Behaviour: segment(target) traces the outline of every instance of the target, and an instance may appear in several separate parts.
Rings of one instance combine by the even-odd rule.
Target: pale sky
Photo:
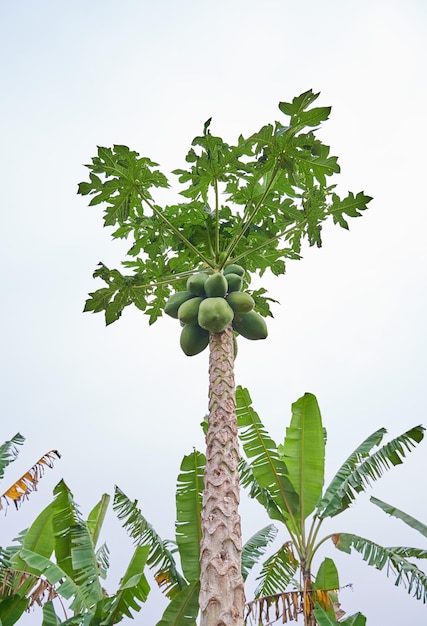
[[[119,322],[105,328],[103,316],[81,313],[88,292],[98,288],[91,274],[100,260],[113,267],[123,259],[126,246],[113,241],[102,225],[101,211],[76,194],[77,184],[88,176],[85,167],[100,145],[124,144],[159,163],[165,173],[183,166],[185,154],[207,118],[213,117],[211,130],[231,143],[281,116],[276,104],[309,89],[322,92],[318,104],[332,107],[331,119],[322,126],[321,137],[339,158],[342,172],[336,180],[340,193],[364,191],[375,198],[364,216],[350,222],[350,232],[331,226],[324,229],[324,248],[305,250],[303,260],[289,263],[285,277],[262,280],[272,298],[279,299],[266,342],[240,342],[235,381],[249,388],[256,409],[276,442],[282,442],[292,403],[307,390],[317,396],[328,433],[327,472],[329,479],[345,458],[370,433],[384,425],[392,437],[427,420],[425,401],[427,280],[425,172],[426,51],[427,5],[421,0],[344,2],[337,0],[290,2],[285,0],[196,2],[81,0],[70,2],[24,0],[0,4],[1,92],[0,134],[2,307],[1,442],[20,432],[27,438],[17,462],[8,470],[2,492],[46,451],[57,448],[63,456],[45,476],[37,492],[16,512],[11,508],[1,521],[3,546],[31,522],[50,499],[53,486],[63,477],[85,515],[116,483],[130,498],[139,500],[142,511],[163,538],[174,538],[175,485],[181,459],[195,447],[204,450],[199,424],[207,409],[207,352],[189,359],[181,353],[176,321],[162,318],[153,327],[139,311],[127,309]],[[341,585],[353,583],[353,590],[341,593],[341,604],[348,615],[360,609],[368,618],[368,625],[426,624],[427,608],[363,562],[359,555],[343,555],[328,545],[320,556],[331,556],[339,567]],[[427,503],[425,495],[426,445],[424,441],[402,466],[388,472],[370,492],[427,523]],[[384,545],[413,545],[426,548],[425,538],[373,507],[365,495],[344,515],[325,526],[325,532],[346,531],[364,535]],[[111,552],[111,572],[106,588],[113,592],[133,549],[111,510],[103,533]],[[269,521],[260,507],[242,495],[242,525],[245,540]],[[133,624],[156,624],[165,605],[151,577],[152,594]],[[171,175],[172,189],[159,199],[172,203],[178,190]],[[32,613],[22,624],[40,625],[41,613]],[[281,527],[276,548],[287,538]]]

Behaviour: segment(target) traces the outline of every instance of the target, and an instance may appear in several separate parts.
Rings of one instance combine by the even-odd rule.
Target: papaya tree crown
[[[321,230],[323,221],[330,219],[343,228],[348,228],[347,217],[359,217],[371,198],[362,192],[339,198],[328,179],[340,171],[337,157],[330,155],[330,148],[315,135],[319,125],[329,117],[331,107],[310,107],[320,94],[309,90],[289,102],[279,102],[279,109],[288,119],[284,122],[269,123],[247,138],[240,135],[235,146],[210,133],[211,118],[204,124],[203,133],[194,138],[186,158],[188,168],[174,170],[182,189],[183,202],[161,206],[154,199],[156,189],[170,187],[169,181],[155,162],[122,145],[115,145],[111,148],[100,147],[89,165],[89,180],[79,184],[78,194],[92,196],[89,205],[104,204],[104,226],[113,227],[112,238],[132,240],[122,271],[99,264],[93,275],[105,281],[103,287],[89,294],[84,311],[104,312],[107,325],[117,320],[126,306],[132,304],[149,316],[150,325],[162,315],[166,301],[173,291],[183,289],[189,276],[204,268],[208,271],[222,271],[227,264],[237,263],[245,268],[247,282],[257,273],[260,277],[268,269],[276,276],[284,273],[287,259],[300,259],[302,243],[305,238],[310,246],[322,246]],[[264,288],[252,292],[258,313],[271,316],[269,301]]]

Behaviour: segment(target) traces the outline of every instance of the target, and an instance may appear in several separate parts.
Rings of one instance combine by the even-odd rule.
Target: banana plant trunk
[[[316,626],[317,624],[313,612],[314,607],[313,603],[312,590],[312,583],[311,570],[303,565],[302,571],[303,575],[303,602],[304,622],[304,626]]]
[[[209,354],[209,409],[208,428],[206,438],[206,467],[205,471],[202,516],[202,535],[200,555],[200,577],[201,587],[199,599],[201,614],[200,626],[243,626],[243,617],[245,598],[243,578],[241,572],[241,555],[242,549],[241,526],[238,508],[240,500],[238,466],[240,456],[238,442],[235,398],[233,333],[230,327],[219,333],[210,333]]]

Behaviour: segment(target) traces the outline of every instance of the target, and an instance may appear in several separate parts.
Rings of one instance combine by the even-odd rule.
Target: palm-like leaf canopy
[[[321,245],[321,229],[323,221],[330,220],[344,228],[348,228],[347,218],[360,216],[371,198],[363,193],[351,193],[341,199],[328,179],[340,171],[336,157],[330,155],[330,149],[316,137],[316,128],[329,117],[330,107],[311,107],[319,95],[310,90],[288,102],[281,102],[278,107],[287,120],[265,125],[247,138],[240,136],[234,146],[210,133],[210,120],[204,124],[203,134],[194,138],[186,158],[187,168],[174,170],[182,187],[183,202],[160,207],[155,200],[157,189],[169,187],[169,182],[156,163],[123,145],[116,145],[112,148],[100,147],[89,165],[89,180],[79,184],[79,194],[91,196],[90,205],[104,205],[104,226],[115,228],[112,237],[131,240],[128,258],[123,264],[129,275],[100,263],[93,276],[104,281],[104,286],[91,294],[85,305],[85,311],[104,312],[107,324],[117,321],[124,307],[132,304],[150,316],[150,324],[160,317],[171,289],[182,289],[189,274],[202,267],[221,270],[230,257],[243,265],[249,274],[263,274],[268,268],[275,276],[283,274],[287,259],[299,259],[303,239],[310,245]],[[263,289],[256,293],[258,310],[265,315],[269,313],[269,304]]]

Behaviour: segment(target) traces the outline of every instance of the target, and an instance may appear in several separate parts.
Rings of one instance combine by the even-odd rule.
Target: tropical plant
[[[12,502],[17,509],[23,500],[28,498],[30,493],[36,490],[38,482],[42,476],[46,467],[52,468],[54,460],[60,458],[60,453],[56,450],[51,450],[44,455],[26,472],[5,491],[0,496],[0,510]],[[0,480],[4,478],[5,469],[16,459],[19,453],[19,449],[17,446],[23,445],[25,439],[19,432],[15,436],[3,443],[0,447]]]
[[[140,510],[137,501],[132,501],[116,486],[113,507],[124,526],[137,545],[149,545],[147,565],[154,569],[154,577],[159,587],[170,600],[157,626],[195,626],[199,611],[200,571],[200,551],[202,527],[201,516],[205,456],[196,450],[183,458],[177,482],[176,499],[176,540],[162,540]],[[250,538],[242,548],[242,576],[245,581],[253,567],[264,553],[268,545],[277,536],[277,529],[272,525],[268,525]]]
[[[148,594],[150,588],[143,572],[148,554],[148,547],[137,546],[116,592],[110,596],[102,586],[109,566],[109,553],[106,544],[96,547],[109,502],[109,496],[105,494],[90,513],[88,519],[84,520],[68,487],[62,480],[54,489],[54,499],[39,515],[27,531],[21,532],[16,544],[2,551],[2,563],[0,585],[0,618],[2,626],[11,626],[16,623],[24,612],[36,604],[43,605],[43,626],[63,624],[69,626],[109,626],[120,622],[125,616],[132,617],[132,611],[139,611]],[[64,614],[61,622],[55,602],[59,602],[60,613]]]
[[[348,229],[347,217],[359,217],[371,199],[362,192],[339,198],[329,178],[340,171],[337,159],[316,135],[316,128],[329,117],[330,107],[311,107],[319,95],[309,90],[289,102],[281,102],[278,107],[287,120],[266,125],[245,140],[241,135],[234,146],[210,133],[210,119],[205,123],[202,135],[195,138],[186,158],[188,168],[173,171],[185,186],[181,193],[186,201],[161,207],[152,196],[156,189],[169,187],[168,180],[153,161],[122,145],[111,148],[100,147],[89,168],[89,181],[80,183],[78,193],[92,196],[90,205],[104,204],[104,225],[114,228],[113,238],[132,240],[128,258],[123,264],[126,274],[100,263],[93,276],[104,281],[104,286],[91,293],[84,311],[104,312],[107,325],[115,322],[127,305],[133,304],[147,315],[151,324],[165,311],[183,323],[180,342],[185,354],[192,356],[209,347],[209,414],[206,448],[205,490],[202,506],[202,541],[200,571],[201,626],[241,626],[243,622],[244,588],[241,572],[241,535],[239,512],[239,452],[235,411],[234,340],[236,334],[251,339],[261,339],[268,336],[264,316],[272,315],[265,288],[244,291],[254,274],[262,276],[267,269],[277,276],[284,273],[286,260],[300,258],[304,239],[310,246],[322,244],[321,231],[323,222],[329,220]]]
[[[315,624],[314,608],[317,602],[334,620],[333,604],[340,586],[336,567],[331,559],[325,559],[313,579],[313,560],[322,546],[330,539],[337,549],[349,553],[354,548],[369,565],[396,575],[396,584],[404,584],[417,599],[427,600],[427,576],[411,559],[427,558],[427,551],[408,547],[384,547],[358,535],[338,532],[319,537],[321,527],[325,519],[334,517],[346,510],[360,493],[382,476],[385,471],[402,463],[406,456],[424,437],[424,428],[418,425],[381,446],[386,430],[382,427],[370,435],[354,450],[342,465],[326,489],[324,489],[324,472],[326,435],[316,397],[308,392],[292,405],[292,416],[283,444],[277,445],[269,435],[253,407],[248,390],[238,386],[236,393],[239,433],[246,459],[241,462],[242,484],[249,489],[250,496],[257,499],[265,508],[270,517],[281,522],[286,528],[289,538],[264,564],[260,574],[256,600],[248,604],[248,617],[256,616],[260,623],[269,622],[267,609],[276,603],[278,597],[286,596],[286,590],[299,570],[300,578],[300,593],[295,595],[294,608],[296,612],[302,612],[307,626]]]

